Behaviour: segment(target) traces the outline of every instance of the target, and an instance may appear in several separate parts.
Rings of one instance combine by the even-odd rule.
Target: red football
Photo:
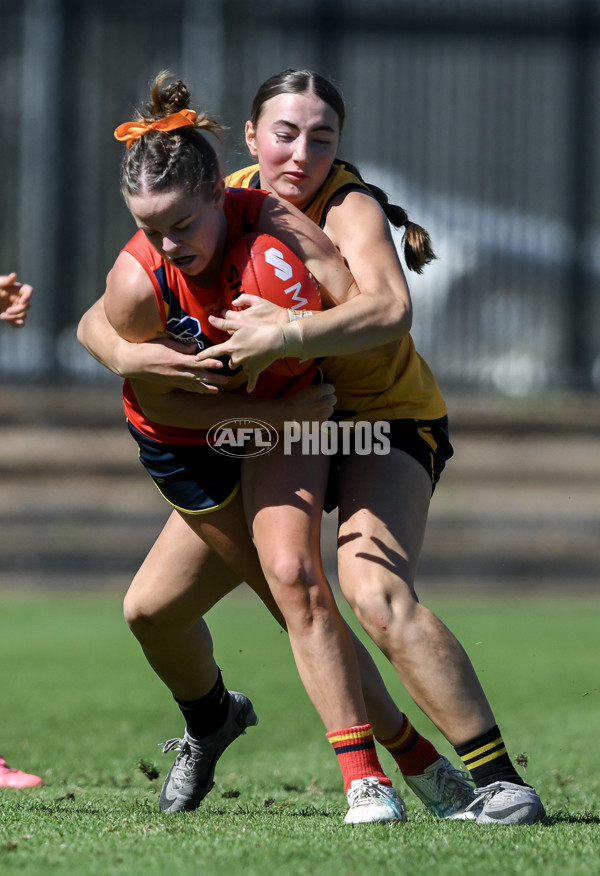
[[[243,293],[259,296],[283,307],[294,310],[321,310],[321,299],[318,284],[301,260],[283,243],[269,234],[255,232],[241,237],[226,254],[222,278],[222,293],[225,307],[235,309],[235,299]],[[276,374],[287,376],[302,374],[310,365],[310,361],[289,358],[274,362],[268,370]]]

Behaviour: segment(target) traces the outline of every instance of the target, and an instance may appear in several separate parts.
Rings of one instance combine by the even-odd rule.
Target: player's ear
[[[224,201],[224,196],[225,184],[223,179],[219,179],[214,185],[212,194],[213,196],[213,206],[218,209],[222,208]]]
[[[246,144],[250,153],[252,157],[257,157],[256,136],[254,126],[251,120],[247,120],[245,126],[245,136]]]

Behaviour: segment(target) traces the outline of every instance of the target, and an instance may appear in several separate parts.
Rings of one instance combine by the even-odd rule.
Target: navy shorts
[[[447,416],[434,420],[399,419],[384,421],[389,424],[389,431],[386,435],[390,443],[390,447],[403,451],[411,456],[424,467],[431,481],[432,493],[435,489],[447,460],[451,458],[454,452],[449,437],[448,421]],[[341,451],[332,458],[325,503],[325,509],[328,513],[338,507],[337,495],[339,476],[344,456]],[[349,456],[354,452],[351,447]]]
[[[238,457],[221,455],[208,445],[177,445],[165,444],[152,440],[128,423],[129,430],[139,447],[139,458],[163,497],[177,510],[187,514],[208,514],[226,506],[235,496],[240,486],[240,472],[244,449]]]

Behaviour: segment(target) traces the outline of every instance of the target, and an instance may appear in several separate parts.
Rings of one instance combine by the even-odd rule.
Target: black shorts
[[[411,456],[423,466],[431,480],[432,494],[435,489],[447,460],[451,458],[454,452],[449,438],[448,420],[446,416],[440,419],[432,420],[400,419],[384,421],[389,427],[386,436],[391,447],[403,451]],[[340,451],[331,461],[325,504],[325,510],[329,512],[335,509],[338,503],[337,495],[340,470],[345,455],[351,455],[357,451],[351,446],[349,453],[344,454]]]
[[[163,497],[176,509],[187,514],[207,514],[224,507],[233,499],[240,487],[240,470],[244,452],[242,448],[239,457],[221,455],[208,445],[175,445],[165,444],[152,440],[128,423],[129,430],[139,446],[139,458]]]

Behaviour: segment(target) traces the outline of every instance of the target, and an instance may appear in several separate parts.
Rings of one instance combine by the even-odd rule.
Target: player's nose
[[[309,159],[309,152],[307,140],[303,137],[299,137],[295,140],[293,158],[299,164],[306,164]]]

